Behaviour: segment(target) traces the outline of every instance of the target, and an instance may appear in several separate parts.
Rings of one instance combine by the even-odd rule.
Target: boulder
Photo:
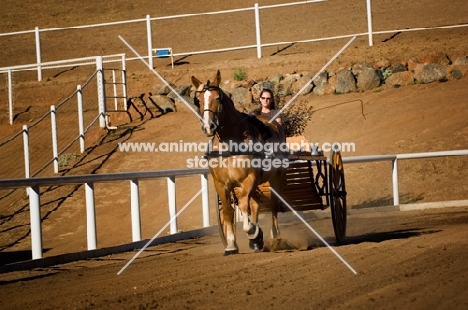
[[[177,87],[173,87],[176,92],[181,96],[188,96],[190,95],[191,85],[181,85]],[[171,91],[167,96],[168,97],[174,100],[178,97],[175,93]]]
[[[460,56],[462,57],[457,57],[453,63],[453,65],[468,65],[468,56]]]
[[[292,86],[295,81],[296,81],[296,77],[292,75],[291,75],[284,77],[279,83],[275,84],[275,92],[277,95],[282,97],[292,95]]]
[[[409,71],[404,71],[402,72],[398,72],[394,73],[388,77],[385,81],[385,84],[391,87],[399,87],[399,86],[412,84],[414,81],[413,73]]]
[[[304,75],[302,76],[301,76],[293,83],[292,88],[292,92],[293,94],[297,94],[303,87],[304,89],[300,95],[305,95],[311,92],[314,86],[313,83],[310,83],[312,76],[308,75]],[[305,87],[306,83],[308,85]]]
[[[387,68],[386,71],[388,71],[392,74],[396,73],[401,72],[407,71],[407,69],[405,65],[401,63],[397,63]]]
[[[153,95],[148,97],[149,101],[150,101],[149,106],[150,109],[155,108],[159,110],[160,112],[165,113],[172,112],[176,112],[175,104],[173,100],[172,100],[166,96],[160,95]]]
[[[342,69],[344,70],[340,70],[337,74],[335,88],[335,92],[339,94],[343,94],[351,92],[355,92],[357,90],[356,81],[354,76],[350,70],[348,70]]]
[[[447,75],[447,70],[446,66],[440,64],[436,64],[430,63],[431,64],[423,65],[421,70],[421,66],[417,67],[417,71],[415,68],[414,75],[414,79],[419,83],[427,84],[436,81],[443,81],[446,79]]]
[[[364,68],[359,74],[357,77],[357,85],[358,89],[365,91],[374,89],[380,86],[383,79],[382,75],[378,69],[370,68]]]
[[[449,65],[452,63],[448,56],[443,52],[441,51],[431,51],[427,56],[422,58],[420,62],[424,64],[434,64]]]
[[[154,87],[153,92],[154,95],[166,95],[170,93],[171,91],[169,87],[165,85],[159,85]],[[169,83],[170,86],[175,89],[176,87],[176,85],[172,83]]]
[[[235,105],[237,109],[241,111],[244,110],[244,106],[245,106],[249,105],[252,101],[252,95],[250,91],[246,88],[242,87],[237,87],[232,90],[231,98]]]
[[[328,72],[322,72],[315,78],[314,82],[313,82],[315,86],[313,89],[313,93],[318,95],[333,94],[335,91],[335,87],[333,81],[332,83],[332,79],[336,81],[336,78],[329,78],[329,76]]]

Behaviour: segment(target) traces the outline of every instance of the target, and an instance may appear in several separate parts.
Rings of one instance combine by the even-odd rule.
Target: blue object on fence
[[[170,57],[171,59],[171,64],[173,69],[174,67],[174,62],[173,57],[172,48],[157,48],[152,50],[154,52],[156,57],[161,58]]]
[[[156,56],[159,57],[169,57],[171,53],[170,54],[170,50],[156,50]]]

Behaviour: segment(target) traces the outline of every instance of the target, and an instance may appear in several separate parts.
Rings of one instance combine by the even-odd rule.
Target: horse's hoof
[[[261,229],[259,227],[259,232],[256,238],[252,239],[249,240],[249,245],[250,249],[256,252],[258,252],[262,250],[264,245],[263,237],[263,233]]]
[[[233,249],[235,250],[225,250],[224,255],[225,256],[233,255],[234,254],[238,254],[238,252],[239,254],[238,249]]]
[[[252,251],[257,252],[261,251],[263,248],[264,244],[263,240],[260,242],[255,242],[254,240],[250,240],[249,243],[249,247]]]

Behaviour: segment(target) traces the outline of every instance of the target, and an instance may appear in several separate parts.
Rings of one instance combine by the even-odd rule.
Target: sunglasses
[[[270,100],[273,98],[269,97],[260,97],[261,99],[266,100]]]

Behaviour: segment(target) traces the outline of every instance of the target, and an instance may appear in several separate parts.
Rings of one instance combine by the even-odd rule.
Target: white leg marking
[[[251,229],[252,225],[250,222],[248,215],[248,213],[242,211],[243,225],[243,229],[246,233],[247,232]]]
[[[227,225],[227,229],[226,234],[227,245],[226,250],[229,251],[235,250],[237,249],[235,241],[235,236],[233,230],[233,226],[231,225]]]

